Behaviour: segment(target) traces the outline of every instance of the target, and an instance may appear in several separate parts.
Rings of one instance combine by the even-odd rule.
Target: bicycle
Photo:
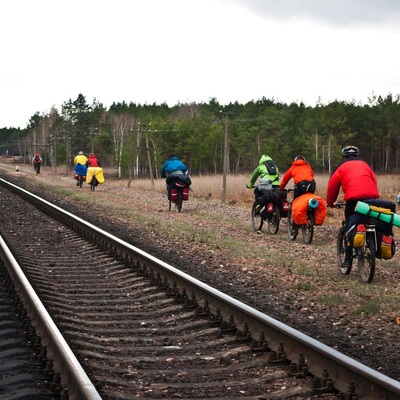
[[[314,235],[315,215],[315,208],[309,204],[306,211],[307,215],[307,223],[303,225],[296,225],[293,220],[292,215],[293,214],[292,210],[293,200],[289,204],[289,208],[287,216],[287,225],[289,238],[293,241],[297,238],[299,228],[301,228],[303,241],[306,244],[311,244],[313,240]],[[294,189],[287,189],[287,192],[294,192]]]
[[[82,188],[82,185],[84,180],[84,176],[83,175],[79,175],[78,173],[77,178],[77,186],[80,188]]]
[[[255,200],[252,206],[251,213],[252,226],[255,232],[261,233],[264,221],[267,221],[268,231],[272,234],[277,234],[279,230],[280,225],[280,221],[282,217],[286,217],[287,204],[286,204],[286,197],[278,196],[274,196],[267,199],[265,206],[260,206],[259,201]],[[271,193],[275,193],[272,190]],[[258,188],[257,186],[254,188]]]
[[[90,183],[90,185],[91,191],[95,191],[95,189],[98,184],[98,182],[95,176],[94,175]]]
[[[191,190],[190,185],[191,182],[187,174],[183,174],[180,180],[180,175],[174,175],[172,184],[171,182],[172,187],[169,199],[169,211],[171,211],[173,204],[176,211],[179,212],[181,211],[183,202],[189,200],[189,191]]]
[[[346,230],[346,221],[342,221],[342,226],[339,230],[337,237],[337,260],[340,272],[344,275],[349,275],[352,269],[353,261],[355,258],[357,261],[358,268],[362,282],[371,283],[373,279],[375,271],[377,246],[376,227],[376,221],[374,218],[368,217],[365,222],[366,231],[364,245],[361,247],[353,247],[353,251],[351,261],[349,265],[344,265],[347,245]],[[335,203],[336,208],[341,208],[345,206],[345,203]]]
[[[39,175],[40,173],[40,163],[34,163],[34,169],[36,173],[36,175]]]

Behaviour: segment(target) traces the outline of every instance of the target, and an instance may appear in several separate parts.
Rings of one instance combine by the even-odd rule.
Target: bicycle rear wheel
[[[342,274],[346,275],[350,274],[352,268],[352,264],[348,265],[349,266],[344,266],[344,264],[346,253],[346,247],[347,247],[343,228],[341,228],[338,233],[337,240],[337,260],[340,271]]]
[[[255,232],[261,232],[263,226],[263,222],[264,222],[261,216],[259,210],[257,214],[256,211],[257,202],[254,202],[251,211],[251,215],[252,225]]]
[[[366,243],[365,250],[360,249],[358,256],[358,267],[361,278],[364,282],[368,283],[372,282],[374,276],[376,260],[375,253],[376,246],[375,245],[375,239],[372,232],[366,234]]]
[[[273,213],[271,217],[271,218],[268,219],[268,229],[271,234],[277,234],[278,230],[279,230],[280,220],[280,209],[278,204],[274,204],[273,209]]]
[[[303,242],[306,244],[311,244],[313,239],[314,231],[314,211],[312,210],[307,210],[307,224],[303,226],[302,227],[302,232]]]
[[[297,229],[294,228],[294,225],[292,217],[292,208],[290,204],[287,216],[287,225],[289,238],[294,241],[297,237],[298,233]]]
[[[91,183],[91,191],[95,191],[95,187],[97,186],[97,181],[96,177],[93,177]]]
[[[180,212],[182,208],[183,196],[183,192],[182,188],[179,188],[177,192],[177,199],[175,203],[175,207],[177,212]]]

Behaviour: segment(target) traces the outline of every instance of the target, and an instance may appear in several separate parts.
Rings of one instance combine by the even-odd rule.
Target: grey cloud
[[[400,1],[396,0],[235,0],[235,2],[257,14],[268,18],[280,20],[287,20],[293,18],[309,18],[334,25],[375,24],[380,24],[384,22],[395,22],[400,20]]]

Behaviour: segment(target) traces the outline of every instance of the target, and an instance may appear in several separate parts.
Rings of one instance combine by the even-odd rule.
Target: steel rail
[[[372,399],[398,400],[400,396],[400,382],[378,372],[302,333],[274,319],[196,279],[134,246],[129,244],[101,229],[35,195],[13,184],[0,179],[0,183],[12,190],[29,199],[40,208],[46,208],[53,216],[89,237],[100,246],[108,248],[113,255],[132,264],[139,265],[145,270],[152,274],[161,276],[168,281],[170,285],[194,296],[199,304],[208,305],[213,313],[220,313],[226,321],[234,319],[235,326],[244,331],[248,330],[254,339],[265,333],[270,348],[278,348],[283,344],[285,354],[289,360],[296,360],[302,353],[307,362],[309,372],[317,377],[325,376],[327,371],[335,388],[344,393],[354,389],[359,399]]]
[[[1,257],[8,272],[15,286],[15,290],[29,317],[32,325],[36,328],[36,333],[40,336],[42,345],[46,347],[47,351],[47,358],[52,360],[54,370],[60,374],[61,382],[62,387],[68,390],[68,398],[71,400],[101,400],[100,396],[73,353],[27,279],[21,268],[0,234],[0,247]]]

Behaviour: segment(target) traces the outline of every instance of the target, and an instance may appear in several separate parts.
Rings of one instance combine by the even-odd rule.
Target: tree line
[[[368,162],[377,173],[391,173],[399,171],[400,163],[399,145],[400,137],[400,97],[389,94],[385,98],[373,95],[365,105],[352,102],[335,101],[326,105],[318,104],[313,107],[295,103],[287,104],[264,98],[243,104],[237,102],[222,106],[214,97],[206,103],[177,104],[171,107],[166,104],[113,103],[108,109],[95,99],[90,104],[83,95],[79,94],[76,100],[67,100],[59,110],[53,107],[47,115],[38,112],[31,117],[25,129],[15,128],[0,128],[0,155],[19,155],[28,163],[37,151],[48,166],[66,165],[67,171],[72,167],[73,157],[80,151],[95,153],[105,167],[114,168],[118,177],[125,178],[157,177],[162,164],[171,153],[177,154],[189,167],[192,174],[213,174],[225,172],[232,173],[248,173],[253,170],[262,154],[271,156],[282,172],[288,168],[296,155],[303,154],[315,171],[330,173],[341,158],[341,148],[349,143],[359,147],[361,158]]]

